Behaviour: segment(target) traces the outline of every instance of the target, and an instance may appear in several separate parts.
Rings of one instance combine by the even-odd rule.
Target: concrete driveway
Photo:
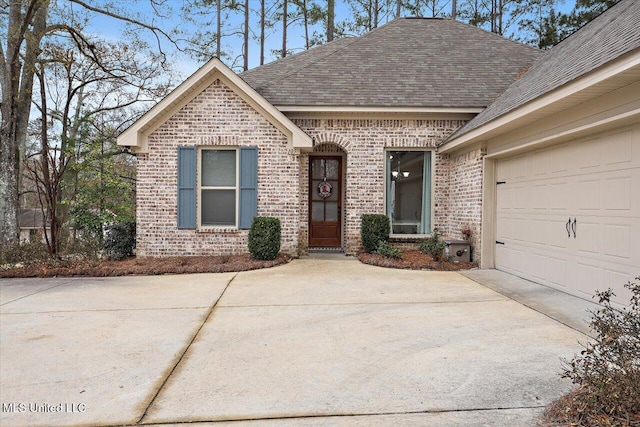
[[[175,424],[189,422],[262,425],[411,425],[422,426],[533,425],[545,405],[568,390],[571,384],[559,378],[562,357],[571,357],[588,337],[457,273],[392,270],[363,265],[354,259],[318,256],[294,261],[287,265],[253,272],[150,277],[7,280],[0,281],[0,422],[3,426]]]

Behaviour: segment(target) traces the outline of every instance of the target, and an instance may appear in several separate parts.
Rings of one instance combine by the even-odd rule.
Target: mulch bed
[[[363,263],[382,267],[403,269],[426,270],[449,271],[455,271],[472,269],[477,267],[477,263],[450,263],[446,261],[435,261],[428,255],[423,253],[418,250],[403,251],[400,259],[389,258],[379,255],[362,252],[358,255],[358,259]]]
[[[95,261],[61,261],[42,263],[36,263],[4,270],[0,270],[0,277],[5,278],[90,276],[96,277],[132,275],[151,275],[174,274],[236,272],[266,268],[284,264],[290,261],[291,257],[286,254],[279,254],[276,259],[269,261],[252,260],[249,254],[241,255],[219,256],[168,257],[164,258],[130,258],[119,261],[109,261],[105,260]]]
[[[121,261],[93,260],[79,260],[53,261],[29,264],[24,266],[0,270],[0,278],[57,277],[68,277],[79,276],[98,277],[132,275],[151,275],[230,272],[246,271],[271,267],[284,264],[292,260],[288,254],[279,254],[276,259],[269,261],[253,260],[249,254],[224,256],[202,256],[151,258],[129,258]],[[402,253],[401,259],[386,258],[382,256],[363,252],[358,255],[358,259],[366,264],[390,268],[425,270],[454,271],[469,269],[477,267],[476,263],[451,263],[443,261],[435,261],[425,254],[417,250],[409,250]]]

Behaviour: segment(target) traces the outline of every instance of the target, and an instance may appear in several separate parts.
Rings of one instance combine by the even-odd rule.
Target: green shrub
[[[37,238],[33,238],[32,242],[19,243],[8,246],[0,246],[0,265],[21,263],[23,264],[27,264],[35,262],[47,261],[51,258],[47,249],[46,244]]]
[[[384,240],[380,240],[378,243],[377,248],[373,253],[383,256],[387,258],[392,258],[397,259],[401,258],[401,251],[395,247],[390,243]]]
[[[389,242],[390,226],[389,218],[385,215],[379,214],[363,214],[361,218],[361,238],[362,244],[366,252],[373,253],[377,248],[380,241]]]
[[[438,229],[434,228],[432,233],[430,237],[421,242],[419,247],[420,251],[429,255],[432,259],[437,261],[441,259],[443,255],[443,252],[447,245],[444,241],[440,240],[440,235]]]
[[[104,239],[104,252],[106,257],[113,260],[120,260],[128,257],[133,256],[135,247],[136,228],[135,223],[118,223],[106,227],[106,231]]]
[[[599,426],[640,426],[640,277],[636,277],[637,283],[632,282],[625,285],[632,293],[630,306],[618,308],[611,306],[612,289],[595,293],[602,307],[593,313],[590,327],[595,333],[595,339],[583,345],[584,349],[570,361],[565,361],[565,367],[561,376],[572,380],[577,386],[575,390],[550,405],[545,413],[546,420],[564,425]]]
[[[252,257],[257,260],[272,260],[276,258],[280,250],[281,244],[281,226],[279,218],[267,217],[255,217],[248,235],[248,249]]]

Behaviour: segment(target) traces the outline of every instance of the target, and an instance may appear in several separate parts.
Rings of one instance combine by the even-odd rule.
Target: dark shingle
[[[522,77],[515,82],[485,110],[449,139],[454,139],[493,120],[602,66],[624,54],[640,47],[640,2],[636,0],[624,0],[611,8],[540,57]]]
[[[274,105],[327,106],[353,106],[456,107],[485,107],[510,84],[521,70],[529,65],[540,55],[540,51],[480,29],[451,20],[401,18],[359,37],[342,39],[240,74],[243,79]]]

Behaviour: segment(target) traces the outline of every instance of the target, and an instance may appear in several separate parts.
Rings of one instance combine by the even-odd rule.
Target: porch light
[[[404,178],[408,178],[410,174],[410,172],[408,171],[403,171],[402,173],[404,177]]]
[[[397,171],[392,171],[391,173],[393,178],[397,178],[399,174],[399,172]]]

